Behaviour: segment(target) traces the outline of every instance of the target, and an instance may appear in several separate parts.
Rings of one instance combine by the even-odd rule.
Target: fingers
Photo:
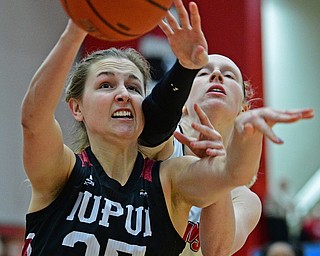
[[[284,111],[283,113],[291,116],[295,116],[299,119],[309,119],[314,117],[314,110],[310,108],[306,109],[301,109],[288,111]]]
[[[166,36],[167,38],[171,35],[173,34],[173,30],[170,27],[164,20],[161,20],[158,24],[158,25]]]
[[[222,156],[226,154],[226,152],[223,144],[222,141],[214,141],[206,140],[204,141],[194,141],[190,142],[190,144],[189,148],[194,152],[206,152],[200,157],[209,156]]]
[[[177,12],[180,22],[180,24],[174,16],[170,11],[168,11],[166,17],[167,23],[163,20],[158,24],[162,30],[165,29],[165,31],[170,32],[169,34],[172,34],[175,30],[183,28],[189,28],[189,29],[193,28],[194,30],[202,33],[201,24],[201,20],[197,5],[193,2],[190,2],[189,6],[190,10],[190,15],[191,23],[190,25],[189,15],[183,4],[181,0],[174,0],[174,4],[176,8]]]
[[[235,125],[238,127],[238,132],[243,133],[243,136],[250,137],[254,136],[258,132],[264,135],[268,138],[273,142],[277,144],[281,144],[284,142],[279,138],[278,138],[274,132],[271,127],[276,123],[280,121],[287,121],[289,117],[288,115],[281,116],[282,113],[271,109],[265,108],[260,108],[262,109],[257,109],[243,113],[244,119],[240,120],[241,121]],[[296,118],[296,116],[294,117],[290,116],[290,118]]]
[[[290,123],[295,122],[301,119],[301,113],[299,112],[281,111],[275,111],[271,113],[266,113],[265,118],[267,121],[275,123]]]
[[[175,138],[181,143],[187,146],[196,156],[201,157],[205,157],[209,156],[213,157],[218,156],[224,156],[226,153],[223,142],[222,137],[213,127],[205,114],[199,106],[195,106],[196,110],[200,116],[201,122],[205,124],[192,123],[192,127],[200,134],[198,140],[194,139],[195,138],[188,137],[181,133],[177,132],[174,133]]]
[[[222,156],[226,155],[226,151],[223,144],[222,140],[204,140],[198,141],[193,138],[190,138],[181,133],[177,132],[174,132],[174,135],[177,140],[181,143],[187,146],[194,154],[195,155],[201,158],[204,157],[210,156],[211,157]]]
[[[169,11],[167,12],[166,19],[161,21],[158,25],[162,30],[166,36],[172,50],[174,54],[177,58],[182,66],[189,69],[196,69],[200,68],[204,66],[208,63],[208,45],[205,37],[202,31],[201,26],[201,21],[199,11],[197,5],[193,2],[189,2],[189,14],[187,11],[182,1],[183,0],[173,0],[177,12],[178,18],[177,18]]]
[[[305,110],[301,110],[301,114],[303,119],[309,119],[314,117],[314,110],[312,109],[303,109]]]
[[[201,134],[200,138],[203,137],[210,140],[222,140],[222,138],[219,132],[217,131],[212,127],[208,127],[208,126],[196,123],[192,123],[192,128]]]
[[[262,115],[267,121],[271,121],[274,123],[290,123],[295,122],[301,119],[306,119],[313,118],[314,114],[313,110],[311,109],[289,110],[291,111],[281,111],[268,108],[264,108],[262,111]]]
[[[196,130],[200,134],[198,140],[190,141],[190,146],[189,146],[193,151],[198,150],[215,149],[220,150],[224,150],[224,146],[222,137],[219,132],[216,131],[212,126],[210,127],[206,125],[194,123],[192,123],[192,128]]]
[[[190,2],[189,5],[190,15],[190,19],[191,25],[195,30],[200,31],[201,31],[201,19],[198,8],[197,4],[193,2]]]
[[[276,117],[275,120],[271,120],[275,123],[292,123],[298,121],[302,119],[308,119],[313,118],[315,112],[311,109],[300,109],[302,110],[284,111],[278,111],[277,119]],[[272,129],[265,123],[261,125],[261,130],[266,136],[268,138],[272,141],[277,144],[282,144],[284,143],[282,139],[276,136],[276,135]]]
[[[177,13],[180,20],[181,26],[185,28],[190,28],[191,26],[189,20],[189,16],[187,11],[184,6],[183,2],[180,0],[174,0],[173,2],[176,8]]]
[[[163,20],[162,19],[158,25],[160,27],[167,37],[168,37],[173,34],[174,34],[174,30],[176,30],[180,28],[180,26],[177,21],[173,15],[169,10],[165,18],[167,22],[166,22]]]
[[[257,130],[263,134],[269,139],[273,142],[277,144],[283,144],[283,140],[276,135],[272,129],[273,126],[277,123],[291,123],[296,122],[302,119],[311,119],[314,115],[314,111],[311,109],[302,109],[298,110],[282,111],[276,110],[269,108],[262,108],[256,109],[251,111],[245,112],[238,117],[240,117],[239,122],[235,125],[238,127],[238,131],[250,136],[254,134]]]
[[[224,148],[220,150],[211,148],[209,148],[207,149],[206,150],[207,157],[208,156],[214,157],[219,156],[225,156],[226,154],[226,152]]]
[[[189,147],[190,147],[190,143],[195,140],[194,138],[190,138],[179,132],[175,131],[174,133],[174,137],[181,143]]]
[[[258,119],[255,124],[249,123],[244,124],[243,129],[245,135],[250,135],[250,136],[254,134],[256,130],[260,131],[263,134],[269,139],[273,142],[277,144],[282,144],[284,143],[282,139],[278,137],[270,127],[263,119]]]
[[[200,108],[198,104],[194,104],[194,109],[198,116],[201,124],[204,125],[205,125],[213,129],[214,129],[214,128],[205,112]]]
[[[224,145],[223,145],[222,141],[216,140],[206,140],[202,141],[190,141],[190,146],[195,149],[205,149],[209,148],[214,149],[224,149]]]

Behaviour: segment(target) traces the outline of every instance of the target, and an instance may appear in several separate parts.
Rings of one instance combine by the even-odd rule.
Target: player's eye
[[[206,71],[200,71],[197,76],[199,77],[204,76],[210,74]]]
[[[108,89],[112,88],[111,84],[106,82],[100,84],[100,88],[104,89]]]
[[[133,85],[128,85],[127,88],[127,90],[139,93],[139,94],[143,94],[142,93],[141,89],[137,86]]]
[[[236,79],[236,78],[234,74],[230,73],[227,73],[223,75],[226,77],[234,80]]]

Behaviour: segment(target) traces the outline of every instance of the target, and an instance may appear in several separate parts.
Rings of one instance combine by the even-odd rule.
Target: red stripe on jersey
[[[82,167],[85,167],[87,163],[89,167],[90,166],[93,166],[91,163],[85,150],[84,150],[79,154],[78,155],[80,158],[82,163]]]
[[[143,170],[141,174],[141,178],[142,177],[146,180],[150,182],[152,182],[152,169],[155,162],[154,160],[146,159],[145,158],[144,163]]]

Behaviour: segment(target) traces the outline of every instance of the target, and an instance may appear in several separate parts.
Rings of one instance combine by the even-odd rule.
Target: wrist
[[[70,44],[76,43],[80,43],[81,44],[87,35],[89,33],[78,26],[71,20],[69,20],[68,24],[65,30],[61,36],[61,37],[67,41],[69,41]]]

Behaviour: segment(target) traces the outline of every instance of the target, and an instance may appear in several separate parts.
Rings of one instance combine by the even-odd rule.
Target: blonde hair
[[[150,67],[149,63],[139,52],[132,48],[124,48],[118,49],[113,47],[105,50],[99,50],[94,52],[90,54],[86,57],[81,60],[70,73],[67,82],[65,93],[65,101],[69,102],[71,98],[76,99],[81,101],[83,95],[85,84],[89,71],[90,67],[95,63],[101,60],[112,57],[128,59],[138,67],[144,78],[144,91],[146,91],[147,83],[151,80]],[[85,125],[81,122],[74,121],[72,132],[72,139],[70,147],[76,152],[81,152],[85,148],[90,145]]]

